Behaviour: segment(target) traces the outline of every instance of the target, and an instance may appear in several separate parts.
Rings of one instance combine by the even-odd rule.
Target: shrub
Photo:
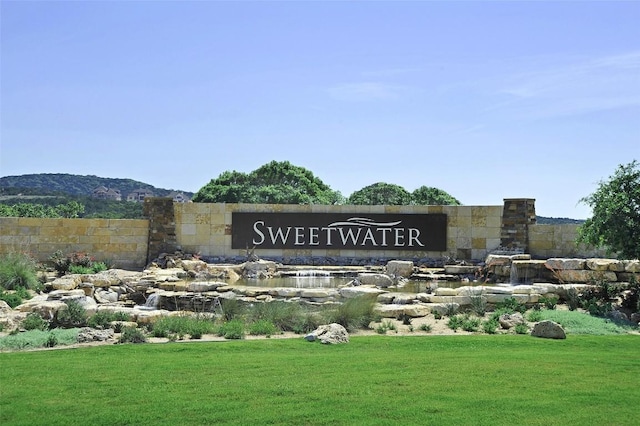
[[[463,320],[461,327],[464,330],[469,332],[473,332],[477,331],[480,326],[481,322],[482,321],[478,318],[465,317]]]
[[[18,286],[18,290],[13,292],[8,292],[1,288],[0,289],[0,300],[5,301],[12,309],[19,305],[23,302],[23,298],[19,290],[24,288]]]
[[[86,311],[82,305],[76,301],[71,300],[66,302],[67,307],[57,311],[55,320],[55,324],[60,327],[65,328],[82,327],[87,325],[87,315]]]
[[[364,296],[349,299],[341,304],[335,309],[331,309],[326,312],[326,321],[332,323],[337,323],[349,330],[368,328],[370,323],[376,318],[374,311],[375,298]]]
[[[438,320],[441,319],[442,319],[442,314],[438,311],[433,311],[432,314],[433,312],[434,319]]]
[[[375,330],[378,334],[386,334],[387,331],[396,331],[397,333],[397,328],[393,322],[386,320],[387,321],[382,321],[382,323],[377,326]]]
[[[432,330],[432,329],[431,325],[427,324],[421,324],[419,328],[422,331],[427,332],[431,332]]]
[[[140,329],[136,327],[123,327],[121,335],[119,339],[119,343],[146,343],[146,337]]]
[[[558,297],[554,296],[549,296],[551,297],[540,297],[539,302],[542,305],[547,309],[551,310],[555,309],[558,301]]]
[[[279,301],[274,302],[255,304],[248,312],[248,318],[249,322],[256,322],[261,320],[265,320],[270,322],[278,329],[282,331],[294,331],[298,326],[301,321],[301,317],[305,315],[306,313],[299,304]]]
[[[463,319],[460,315],[455,315],[450,317],[447,323],[447,326],[455,332],[457,332],[457,329],[461,327],[463,323]]]
[[[36,271],[36,263],[34,259],[27,255],[22,253],[9,253],[4,255],[0,256],[0,287],[9,290],[13,290],[22,287],[26,289],[32,289],[36,290],[42,288],[38,279]]]
[[[214,323],[209,318],[196,315],[180,315],[176,316],[170,316],[161,318],[153,324],[151,332],[154,337],[170,337],[173,335],[177,335],[181,337],[188,334],[192,338],[197,339],[201,338],[203,334],[213,333],[215,328]]]
[[[488,334],[496,334],[499,326],[499,322],[497,320],[491,319],[486,321],[482,324],[483,330],[484,332]]]
[[[403,313],[399,315],[397,319],[401,321],[403,325],[411,325],[412,319],[412,317],[404,313]]]
[[[504,310],[504,313],[512,313],[516,312],[525,313],[527,309],[525,305],[521,303],[515,298],[511,297],[512,298],[507,298],[503,301],[496,304],[496,310]]]
[[[88,318],[87,323],[88,326],[94,328],[108,328],[111,322],[116,321],[129,321],[129,316],[127,313],[123,312],[98,311],[95,314]]]
[[[249,329],[249,335],[265,335],[268,337],[277,333],[278,330],[275,325],[271,321],[264,319],[260,319],[250,324]]]
[[[487,309],[487,301],[486,297],[479,295],[470,295],[471,307],[471,311],[475,314],[481,317],[486,313]]]
[[[22,328],[26,330],[39,330],[43,331],[48,329],[49,325],[48,321],[44,320],[38,313],[32,312],[31,311],[21,323]]]
[[[566,299],[566,303],[569,310],[574,311],[578,308],[580,307],[580,294],[576,288],[569,288],[567,291]]]
[[[238,319],[233,319],[229,321],[222,324],[219,328],[217,334],[227,339],[244,339],[245,335],[244,323]]]
[[[538,322],[542,320],[543,316],[542,312],[539,310],[532,310],[527,313],[527,320],[531,322]]]
[[[50,348],[57,346],[59,342],[58,343],[58,339],[55,334],[52,334],[50,333],[46,341],[45,340],[44,346]]]
[[[515,325],[515,332],[518,334],[526,334],[529,332],[529,328],[526,324],[520,323],[519,323]]]
[[[103,262],[95,262],[94,258],[88,254],[83,252],[76,252],[65,255],[62,251],[55,251],[48,259],[60,276],[68,273],[81,274],[87,274],[96,273],[108,269],[107,265]]]
[[[240,316],[244,313],[245,309],[243,305],[239,301],[235,299],[224,299],[220,300],[223,313],[223,319],[226,321],[230,321]]]

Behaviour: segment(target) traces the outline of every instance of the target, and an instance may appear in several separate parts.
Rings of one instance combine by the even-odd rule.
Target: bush
[[[26,289],[32,289],[36,290],[42,288],[38,279],[36,271],[36,261],[27,255],[22,253],[9,253],[4,255],[0,256],[0,287],[9,290],[13,290],[22,287]]]
[[[234,299],[221,299],[221,305],[223,313],[223,318],[225,321],[229,321],[244,314],[245,308],[238,300]]]
[[[521,323],[519,323],[515,325],[515,332],[518,334],[528,334],[529,332],[529,327],[525,324]]]
[[[431,332],[432,330],[432,329],[431,325],[427,324],[421,324],[419,328],[422,331],[427,332]]]
[[[219,327],[217,334],[227,339],[243,339],[245,336],[244,324],[241,320],[237,319],[232,320],[224,323]]]
[[[261,320],[265,320],[270,322],[278,329],[282,331],[295,331],[301,321],[301,317],[308,313],[297,303],[277,301],[276,302],[262,303],[254,305],[248,312],[248,318],[249,322],[256,322]]]
[[[542,312],[539,310],[532,310],[527,313],[527,320],[531,322],[538,322],[542,320],[543,316]]]
[[[368,328],[370,323],[375,320],[376,316],[374,312],[375,298],[364,296],[352,298],[341,304],[335,309],[328,310],[325,314],[327,322],[332,323],[338,323],[350,331],[352,330]]]
[[[277,333],[278,331],[277,327],[271,321],[264,319],[260,319],[250,324],[249,329],[249,335],[265,335],[268,337]]]
[[[510,313],[519,312],[523,314],[525,313],[527,309],[525,305],[521,303],[515,298],[511,297],[512,298],[507,298],[503,301],[496,304],[496,310],[504,310],[503,314],[504,313]]]
[[[464,331],[473,332],[477,331],[481,324],[481,320],[478,318],[464,317],[463,320],[461,327]]]
[[[87,319],[87,326],[94,328],[100,328],[104,329],[109,327],[111,322],[116,321],[129,321],[129,315],[124,312],[99,311]]]
[[[48,321],[44,320],[38,313],[32,312],[31,311],[21,323],[22,328],[26,330],[39,330],[43,331],[48,329],[49,325]]]
[[[59,310],[56,314],[55,323],[58,327],[67,328],[82,327],[87,325],[87,315],[86,311],[82,305],[75,301],[71,300],[66,302],[67,307]]]
[[[17,287],[15,291],[11,292],[6,291],[0,287],[0,300],[5,301],[12,309],[21,304],[22,304],[23,300],[30,297],[27,291],[22,287]]]
[[[94,258],[88,254],[83,252],[76,252],[64,255],[62,251],[56,251],[48,259],[59,275],[64,275],[68,273],[81,274],[87,274],[96,273],[108,269],[107,265],[103,262],[95,262]]]
[[[450,317],[447,323],[447,326],[455,332],[457,332],[457,329],[461,327],[464,321],[462,317],[458,315],[455,315]]]
[[[119,343],[146,343],[146,337],[140,329],[136,327],[123,327],[121,335],[119,339]]]
[[[206,317],[190,315],[179,315],[177,316],[170,316],[161,318],[153,324],[151,333],[155,337],[170,337],[174,335],[182,337],[188,334],[194,339],[199,339],[204,334],[209,334],[214,332],[215,327],[213,321]]]
[[[552,297],[540,297],[539,302],[542,305],[547,309],[551,310],[555,309],[558,301],[558,297],[554,296],[550,296]]]
[[[485,333],[490,334],[496,334],[499,326],[499,322],[498,321],[494,319],[489,319],[491,320],[486,321],[482,324],[483,330]]]

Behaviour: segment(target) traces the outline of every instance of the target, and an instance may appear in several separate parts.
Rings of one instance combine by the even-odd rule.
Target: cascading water
[[[326,271],[318,270],[302,270],[296,272],[294,279],[296,288],[318,288],[331,287],[331,280],[332,278],[330,272]]]
[[[151,293],[148,297],[143,308],[149,310],[153,310],[157,309],[160,301],[160,296],[156,293]]]
[[[511,262],[509,283],[513,285],[519,284],[519,272],[515,262]]]

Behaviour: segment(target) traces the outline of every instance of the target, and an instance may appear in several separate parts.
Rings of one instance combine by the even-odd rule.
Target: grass
[[[640,400],[640,389],[637,385],[640,363],[637,353],[640,342],[639,336],[572,336],[562,341],[539,339],[526,336],[474,336],[390,337],[383,336],[355,337],[346,345],[321,345],[298,339],[99,346],[71,350],[0,353],[0,424],[25,425],[125,424],[148,425],[197,424],[247,425],[252,424],[377,424],[498,425],[502,424],[579,425],[632,424],[637,420],[637,406],[628,402]]]
[[[540,310],[541,320],[552,320],[562,325],[567,334],[602,335],[624,334],[639,327],[630,325],[618,324],[608,319],[603,318],[576,311],[548,310]]]
[[[78,329],[54,329],[49,331],[37,330],[32,330],[12,335],[6,336],[0,339],[0,350],[20,350],[47,347],[47,342],[54,338],[57,346],[73,344],[77,343]]]

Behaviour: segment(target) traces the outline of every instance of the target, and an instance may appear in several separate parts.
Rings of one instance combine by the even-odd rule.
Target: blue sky
[[[375,182],[395,183],[411,191],[423,185],[441,188],[468,205],[501,205],[504,198],[535,197],[537,213],[544,216],[587,218],[591,210],[578,200],[591,192],[619,166],[640,158],[640,2],[382,2],[205,2],[19,2],[1,1],[1,93],[0,176],[34,173],[67,173],[136,179],[163,188],[196,191],[225,170],[248,172],[274,159],[305,167],[344,196]]]

